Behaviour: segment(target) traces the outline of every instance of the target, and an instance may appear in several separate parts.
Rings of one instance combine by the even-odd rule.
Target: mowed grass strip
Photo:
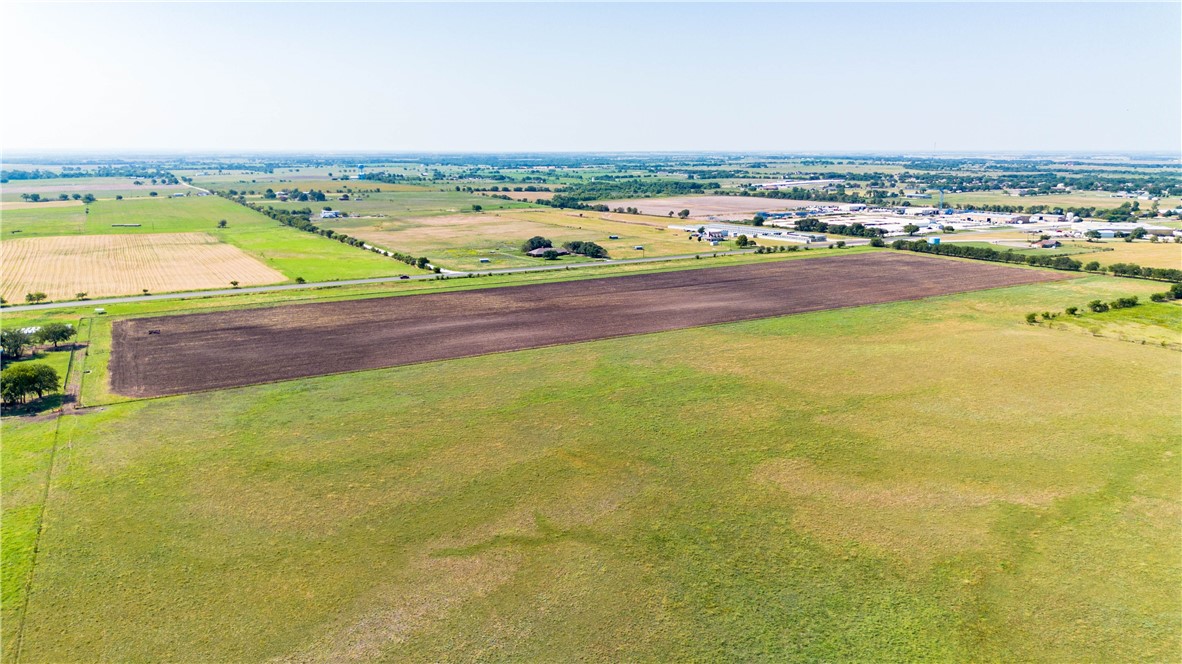
[[[724,325],[111,406],[69,421],[26,621],[24,661],[187,659],[193,661],[396,659],[774,660],[1094,660],[1178,660],[1181,562],[1178,419],[1182,379],[1177,352],[1023,324],[1022,313],[1138,290],[1141,282],[1091,278]],[[1114,393],[1138,407],[1109,408]]]
[[[285,276],[232,245],[223,243],[206,233],[164,233],[152,234],[43,237],[0,242],[0,256],[6,266],[0,285],[0,294],[9,301],[19,301],[27,292],[45,292],[50,299],[74,299],[77,293],[84,292],[93,297],[139,294],[143,291],[160,292],[214,288],[228,288],[233,281],[242,286],[264,285],[286,281]]]

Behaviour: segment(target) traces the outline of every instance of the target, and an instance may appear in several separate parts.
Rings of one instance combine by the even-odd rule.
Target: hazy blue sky
[[[4,149],[235,150],[771,150],[794,151],[891,150],[1178,150],[1182,144],[1182,4],[1156,4],[479,4],[8,5],[0,53],[6,87],[2,109]]]

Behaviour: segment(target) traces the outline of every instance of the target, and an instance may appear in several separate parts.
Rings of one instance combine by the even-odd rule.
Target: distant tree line
[[[154,178],[162,183],[171,184],[178,183],[177,178],[170,172],[156,168],[148,168],[133,166],[100,166],[89,169],[85,169],[73,167],[65,167],[60,171],[36,169],[31,170],[9,169],[0,169],[0,182],[6,183],[10,181],[21,180],[98,177],[116,177],[150,179]]]
[[[609,207],[603,204],[587,205],[585,201],[621,198],[640,198],[697,194],[702,193],[707,190],[718,190],[721,186],[716,182],[706,182],[673,180],[628,178],[624,179],[597,180],[572,185],[556,193],[549,200],[538,198],[535,203],[559,208],[582,209],[606,212],[610,211]]]
[[[898,250],[903,250],[1007,263],[1017,263],[1063,270],[1079,271],[1084,266],[1081,262],[1062,255],[1052,256],[1037,254],[1022,254],[1010,249],[1002,251],[987,247],[961,246],[953,244],[931,244],[925,240],[911,241],[900,239],[891,243],[891,247]]]

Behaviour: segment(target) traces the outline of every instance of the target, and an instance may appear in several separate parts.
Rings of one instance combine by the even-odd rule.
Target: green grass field
[[[4,212],[1,227],[4,239],[70,235],[145,233],[205,232],[240,248],[292,279],[302,277],[308,281],[324,281],[422,272],[412,266],[324,238],[283,226],[270,218],[218,196],[190,197],[180,198],[101,200],[89,206],[90,214],[85,214],[85,208],[69,207],[28,208]],[[224,218],[228,227],[220,230],[216,224]],[[141,224],[137,227],[117,226],[113,224]]]
[[[1182,364],[1176,351],[1023,323],[1024,313],[1161,289],[1143,281],[1087,277],[1062,282],[771,319],[107,406],[85,415],[41,422],[4,420],[4,653],[11,662],[19,641],[22,661],[139,660],[239,661],[269,659],[550,660],[567,656],[593,660],[1093,660],[1178,660],[1182,564],[1177,413],[1182,405]],[[31,595],[23,595],[38,516],[48,494]]]
[[[1061,314],[1051,321],[1042,324],[1055,328],[1077,329],[1099,337],[1113,338],[1135,343],[1156,344],[1182,351],[1182,302],[1175,301],[1155,303],[1142,296],[1139,306],[1098,313],[1087,311],[1084,302],[1077,304],[1081,311],[1075,316]]]

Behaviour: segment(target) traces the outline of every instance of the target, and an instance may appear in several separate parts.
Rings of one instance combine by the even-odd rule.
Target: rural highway
[[[41,304],[5,306],[0,311],[5,313],[12,312],[32,311],[164,300],[194,299],[215,296],[245,294],[381,283],[409,280],[429,280],[441,277],[460,278],[470,276],[484,276],[587,268],[599,266],[659,262],[690,259],[697,255],[709,256],[754,253],[754,249],[725,251],[704,251],[697,254],[691,254],[623,259],[611,259],[593,262],[569,264],[556,264],[466,272],[450,272],[440,275],[432,274],[414,275],[405,280],[397,276],[277,285],[131,296],[50,302]]]

